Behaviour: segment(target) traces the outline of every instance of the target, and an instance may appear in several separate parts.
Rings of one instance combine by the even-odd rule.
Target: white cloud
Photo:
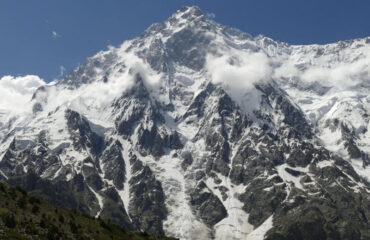
[[[300,75],[300,73],[298,69],[295,65],[295,64],[289,61],[285,62],[283,62],[279,67],[274,70],[274,78],[289,78]]]
[[[364,59],[351,63],[341,63],[329,68],[330,67],[320,67],[318,66],[312,67],[303,72],[301,77],[303,81],[310,82],[318,82],[325,86],[334,86],[340,88],[346,88],[354,86],[362,82],[370,79],[370,59]]]
[[[62,64],[60,67],[60,77],[64,76],[64,74],[66,69]]]
[[[39,86],[45,85],[45,83],[40,77],[33,75],[27,75],[25,76],[16,77],[12,76],[5,76],[0,79],[0,111],[5,111],[11,114],[18,114],[30,109],[30,102],[33,94]]]
[[[275,69],[274,74],[274,78],[293,78],[299,79],[305,83],[310,83],[317,82],[324,86],[330,87],[334,87],[338,89],[346,89],[354,86],[365,81],[370,81],[370,57],[363,57],[349,63],[345,63],[341,62],[330,64],[331,65],[326,64],[306,65],[303,71],[297,68],[294,61],[289,61],[284,62],[281,66]]]
[[[117,68],[109,72],[109,76],[103,69],[97,68],[95,70],[95,79],[92,79],[92,83],[81,85],[78,89],[73,89],[59,85],[48,84],[45,92],[37,92],[36,101],[42,104],[43,109],[45,114],[46,113],[53,111],[60,106],[65,106],[77,111],[91,119],[101,118],[104,117],[104,113],[110,113],[106,109],[111,107],[114,99],[121,96],[127,90],[134,86],[134,83],[136,74],[140,74],[147,88],[152,91],[158,91],[158,88],[161,77],[161,75],[152,70],[149,65],[135,55],[126,52],[122,57],[121,61],[125,63],[125,69]],[[105,77],[109,78],[107,82],[103,81]]]
[[[52,33],[52,37],[54,40],[59,38],[62,36],[59,34],[54,30],[50,33]]]
[[[206,17],[210,19],[214,19],[216,16],[216,14],[214,13],[206,13]]]
[[[270,80],[272,73],[272,68],[268,56],[261,52],[239,52],[235,53],[225,53],[220,57],[216,57],[212,55],[207,55],[206,68],[210,76],[212,82],[217,85],[221,85],[236,102],[248,112],[250,112],[259,102],[259,92],[254,90],[256,83]]]

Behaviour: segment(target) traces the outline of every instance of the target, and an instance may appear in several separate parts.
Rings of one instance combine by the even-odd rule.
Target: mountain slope
[[[368,100],[370,45],[368,38],[326,45],[292,46],[261,36],[255,38],[238,30],[218,24],[206,18],[198,7],[183,7],[163,23],[153,24],[141,36],[88,58],[76,69],[56,83],[44,85],[37,90],[24,111],[3,124],[1,129],[0,162],[1,177],[10,183],[20,185],[29,191],[48,196],[51,202],[68,207],[75,208],[96,217],[104,217],[130,228],[161,235],[165,234],[183,239],[263,239],[266,234],[266,239],[369,239],[370,198],[368,132]]]
[[[13,188],[0,183],[0,238],[3,239],[113,239],[168,239],[170,238],[151,236],[145,233],[134,232],[101,219],[95,219],[77,212],[73,210],[69,210],[54,206],[45,202],[34,196],[28,194],[23,190],[19,188]]]

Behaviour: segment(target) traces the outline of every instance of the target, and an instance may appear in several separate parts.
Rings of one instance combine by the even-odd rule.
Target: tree
[[[6,227],[11,228],[15,228],[17,223],[16,224],[16,220],[13,214],[7,213],[2,215],[2,219]]]

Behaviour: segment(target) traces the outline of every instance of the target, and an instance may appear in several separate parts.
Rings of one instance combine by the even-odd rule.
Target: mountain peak
[[[188,21],[192,21],[196,19],[204,16],[203,12],[201,10],[198,6],[184,6],[175,12],[169,19],[170,21],[177,20]]]
[[[149,28],[145,30],[142,36],[146,36],[154,34],[160,32],[164,35],[169,35],[175,29],[183,28],[185,26],[189,24],[194,24],[195,21],[202,21],[206,18],[205,17],[203,13],[199,7],[195,6],[184,6],[172,14],[166,21],[152,24]],[[165,30],[164,32],[162,31]]]
[[[203,14],[202,10],[197,6],[185,6],[181,8],[175,13],[181,13],[185,15],[191,15],[198,16],[202,16]]]

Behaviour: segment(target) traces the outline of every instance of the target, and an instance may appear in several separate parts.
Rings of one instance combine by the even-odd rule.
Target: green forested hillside
[[[101,219],[97,219],[77,212],[76,211],[57,207],[28,194],[22,189],[8,186],[0,183],[0,239],[64,239],[70,239],[87,240],[94,239],[109,240],[114,239],[121,240],[168,239],[172,239],[167,237],[151,236],[145,233],[134,232],[107,221]]]

